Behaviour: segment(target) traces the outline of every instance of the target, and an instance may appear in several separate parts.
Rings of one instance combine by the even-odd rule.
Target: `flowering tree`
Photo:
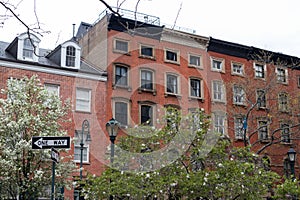
[[[172,109],[166,112],[167,114],[165,118],[166,123],[162,129],[157,130],[153,128],[140,126],[133,128],[127,132],[127,136],[121,138],[116,149],[116,154],[113,165],[109,168],[99,177],[89,176],[85,183],[85,189],[86,199],[105,199],[112,196],[116,199],[261,199],[266,195],[277,179],[278,175],[265,168],[263,161],[255,154],[251,153],[248,148],[232,148],[228,140],[220,138],[215,134],[209,131],[210,121],[208,116],[202,111],[195,111],[192,115],[186,116],[181,115],[177,110]],[[139,153],[140,157],[136,156],[131,153]],[[124,154],[119,152],[126,150]],[[151,135],[151,137],[146,137],[146,135]],[[156,156],[155,152],[159,152]]]
[[[31,138],[34,136],[61,136],[66,135],[66,131],[64,131],[60,125],[60,122],[63,122],[69,108],[69,102],[63,104],[58,96],[48,92],[35,75],[30,78],[26,77],[20,80],[14,79],[9,79],[7,83],[7,88],[2,90],[3,98],[0,99],[0,184],[1,193],[0,199],[4,198],[13,199],[34,199],[43,195],[42,192],[51,188],[51,171],[52,163],[50,158],[50,154],[48,150],[33,150],[31,146]],[[74,166],[70,159],[64,159],[62,156],[60,163],[56,165],[56,179],[57,187],[63,185],[67,185],[67,181],[70,174],[73,170]]]

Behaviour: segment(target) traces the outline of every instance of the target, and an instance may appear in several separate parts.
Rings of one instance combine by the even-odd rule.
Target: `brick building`
[[[74,40],[70,40],[58,46],[55,50],[51,51],[39,48],[39,38],[34,35],[29,36],[34,43],[34,47],[28,38],[28,34],[24,33],[15,38],[11,43],[4,42],[0,42],[0,82],[1,88],[6,88],[6,83],[9,78],[21,79],[25,76],[30,77],[36,74],[48,90],[58,95],[62,101],[71,100],[71,109],[67,117],[72,120],[62,125],[72,139],[76,136],[76,130],[82,131],[82,123],[85,119],[89,120],[91,137],[94,142],[89,145],[84,144],[83,157],[84,169],[96,174],[100,174],[102,170],[99,157],[104,158],[105,149],[100,148],[105,147],[109,144],[103,131],[106,122],[104,117],[106,113],[106,73],[90,65],[85,61],[81,59],[81,49]],[[74,162],[79,165],[80,157],[80,148],[78,140],[77,142],[71,142],[71,148],[69,152],[74,156]],[[73,191],[65,191],[65,197],[73,197]],[[74,174],[74,179],[79,179],[79,172]],[[86,171],[83,174],[85,177]]]

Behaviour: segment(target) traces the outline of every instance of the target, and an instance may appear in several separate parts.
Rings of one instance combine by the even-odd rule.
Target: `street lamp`
[[[109,120],[106,124],[106,129],[109,135],[111,143],[111,152],[110,163],[112,164],[114,160],[114,144],[117,134],[118,134],[119,122],[118,122],[113,118]]]
[[[288,151],[287,153],[290,164],[291,169],[291,173],[293,180],[295,176],[295,171],[294,167],[296,158],[296,151],[291,147]]]
[[[80,140],[80,152],[81,150],[80,157],[80,180],[82,180],[82,173],[83,157],[84,141],[84,133],[86,133],[86,137],[85,141],[87,145],[88,144],[91,142],[90,130],[90,126],[88,120],[85,119],[82,124],[82,128]]]

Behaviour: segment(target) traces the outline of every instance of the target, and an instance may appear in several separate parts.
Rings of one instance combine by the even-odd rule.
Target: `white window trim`
[[[257,121],[258,127],[258,139],[264,141],[264,140],[268,140],[269,138],[269,125],[267,119],[260,119]],[[260,126],[261,128],[260,123],[261,122],[266,122],[266,126],[267,132],[266,134],[267,138],[262,138],[260,132],[261,134]]]
[[[142,76],[142,71],[148,71],[152,73],[152,83],[153,89],[148,91],[154,91],[156,90],[156,86],[155,82],[156,84],[155,77],[155,71],[151,69],[147,68],[140,68],[139,75],[140,73],[139,80],[139,88],[141,88],[142,90],[142,80],[141,82]],[[143,90],[147,90],[149,89],[145,89],[143,88]]]
[[[180,93],[181,89],[180,84],[180,76],[178,74],[172,73],[165,73],[165,93],[171,95],[178,95],[182,94]],[[176,76],[177,78],[177,93],[172,93],[167,91],[167,81],[168,83],[167,76],[169,75]]]
[[[83,112],[91,112],[91,94],[92,90],[87,88],[77,87],[76,88],[76,92],[75,96],[76,94],[75,101],[76,99],[75,106],[76,104],[75,108],[76,106],[76,111]],[[87,110],[81,109],[78,108],[77,103],[77,91],[80,90],[88,91],[88,96],[89,94],[88,99],[89,102],[88,103],[88,108]]]
[[[201,69],[203,69],[203,66],[202,55],[198,54],[188,53],[188,65],[189,67],[193,67]],[[199,65],[195,65],[190,63],[190,59],[192,57],[190,56],[199,57]]]
[[[280,92],[278,95],[278,110],[281,112],[288,112],[289,110],[290,105],[289,104],[289,97],[288,93],[284,92]],[[281,95],[285,95],[286,97],[287,104],[286,107],[288,108],[284,109],[283,109],[281,105],[283,105],[281,99],[280,101],[280,97]]]
[[[68,41],[64,43],[61,46],[61,66],[65,68],[76,69],[80,69],[81,50],[80,46],[76,44],[77,43],[70,41]],[[73,46],[75,49],[75,63],[74,67],[72,66],[66,66],[67,47],[69,46]]]
[[[268,107],[267,104],[268,102],[266,98],[266,93],[264,89],[257,89],[256,92],[256,97],[257,105],[259,109],[266,109]],[[263,107],[264,106],[259,106],[258,102],[259,94],[260,91],[264,92],[265,100],[265,106]]]
[[[266,64],[261,63],[257,62],[255,62],[253,63],[254,75],[255,80],[256,79],[260,79],[265,80],[267,76],[267,69]],[[256,74],[256,64],[264,66],[263,67],[264,77],[263,78],[261,77],[257,77]]]
[[[231,64],[231,71],[232,75],[245,76],[244,65],[243,63],[239,63],[239,62],[232,61]],[[241,66],[242,72],[243,73],[240,73],[234,72],[234,65],[238,65]]]
[[[122,39],[118,38],[114,38],[113,41],[113,52],[127,54],[129,54],[130,50],[130,44],[129,40]],[[116,45],[117,41],[123,42],[127,43],[127,51],[120,50],[116,48]]]
[[[24,33],[19,36],[18,37],[18,41],[17,58],[19,60],[23,60],[27,61],[38,62],[39,57],[36,55],[39,55],[39,47],[40,39],[34,35],[32,34],[30,34],[30,38],[33,43],[34,47],[33,57],[32,58],[24,57],[23,58],[24,41],[24,40],[28,38],[28,37],[27,33]]]
[[[154,127],[156,125],[155,121],[156,123],[156,111],[155,113],[156,109],[156,105],[153,103],[147,102],[149,103],[145,102],[141,102],[140,104],[139,102],[139,124],[141,124],[141,113],[142,115],[141,108],[143,106],[151,106],[152,108],[152,118],[153,122],[152,120],[152,125],[150,125]]]
[[[212,91],[211,89],[212,93],[211,93],[212,95],[212,100],[215,102],[219,102],[226,103],[226,89],[223,81],[219,80],[213,80],[212,83],[211,88],[212,86]],[[214,83],[220,83],[222,87],[221,86],[222,92],[222,99],[215,99],[214,96],[214,91],[215,93],[214,88]]]
[[[180,51],[178,50],[166,48],[164,50],[164,61],[170,63],[180,64]],[[173,53],[177,54],[177,61],[169,60],[167,58],[167,51],[173,52]]]
[[[141,44],[143,43],[139,44],[139,56],[141,57],[154,59],[155,57],[155,50],[153,45],[143,44]],[[153,48],[152,49],[152,56],[144,55],[143,56],[141,49],[142,51],[142,46],[145,47]]]
[[[233,104],[238,105],[245,105],[246,103],[246,93],[243,87],[239,85],[233,85],[232,91],[233,93]],[[243,100],[242,102],[237,102],[236,103],[235,98],[237,94],[235,91],[236,88],[241,88],[241,92],[244,94],[240,94],[244,96],[240,98],[244,99]]]
[[[57,96],[60,96],[60,85],[56,84],[48,83],[44,83],[45,89],[47,89],[48,93],[49,92],[48,88],[50,87],[51,88],[56,88]]]
[[[276,72],[277,82],[283,84],[288,84],[288,69],[283,67],[276,67],[275,71],[276,69]],[[284,70],[285,76],[285,82],[279,81],[278,78],[279,72],[278,74],[278,69],[280,69]]]
[[[215,125],[216,116],[220,116],[224,117],[223,125],[224,131],[223,135],[220,136],[222,137],[226,137],[228,136],[227,125],[227,120],[226,113],[222,111],[214,111],[213,114],[213,130],[215,131],[216,128]]]
[[[189,97],[192,98],[200,99],[204,99],[203,83],[203,79],[196,77],[189,77]],[[200,97],[194,96],[191,95],[191,79],[199,80],[200,82]]]
[[[84,143],[83,148],[86,148],[87,150],[87,160],[84,160],[83,158],[83,163],[89,163],[90,161],[90,155],[89,150],[90,146],[89,144],[85,144]],[[74,145],[74,155],[75,153],[75,148],[79,148],[79,151],[81,151],[80,147],[81,149],[80,143],[80,141],[81,143],[80,138],[76,138],[76,144],[75,142]],[[76,163],[80,163],[80,158],[79,160],[75,160],[75,154],[74,157],[73,161]],[[81,130],[77,131],[79,132],[80,135],[81,133],[80,134]],[[76,135],[74,136],[76,137]]]
[[[130,126],[130,120],[131,116],[130,109],[131,111],[130,104],[130,100],[122,97],[113,97],[112,100],[112,108],[113,118],[116,119],[118,118],[116,118],[116,114],[115,110],[116,111],[115,107],[115,103],[119,102],[126,103],[127,105],[127,125],[122,126],[125,128],[128,128],[126,127]]]
[[[129,89],[130,87],[130,67],[124,64],[116,63],[118,64],[114,64],[113,73],[114,71],[113,76],[113,85],[114,87],[127,88]],[[127,75],[126,73],[127,79],[127,85],[123,85],[119,84],[116,83],[116,67],[119,66],[127,68]]]
[[[225,73],[225,60],[222,58],[210,57],[211,61],[210,64],[211,62],[211,71],[220,72]],[[217,61],[221,62],[221,69],[217,69],[213,68],[213,61]]]
[[[242,116],[235,116],[234,119],[234,131],[235,139],[240,140],[244,138],[244,134],[245,133],[241,132],[241,135],[239,135],[237,134],[236,125],[237,119],[241,119],[242,121],[242,125],[241,123],[242,126],[240,131],[244,131],[243,130],[244,117]]]

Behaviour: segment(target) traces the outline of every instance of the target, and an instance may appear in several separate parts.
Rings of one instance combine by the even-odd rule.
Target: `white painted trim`
[[[28,70],[33,71],[42,72],[52,74],[62,75],[75,77],[78,78],[82,78],[94,80],[103,81],[107,81],[107,77],[100,76],[98,75],[88,74],[80,72],[77,72],[67,71],[63,69],[57,69],[48,67],[38,66],[40,65],[34,66],[30,66],[26,64],[22,63],[17,63],[6,61],[0,61],[0,66],[12,68]]]

